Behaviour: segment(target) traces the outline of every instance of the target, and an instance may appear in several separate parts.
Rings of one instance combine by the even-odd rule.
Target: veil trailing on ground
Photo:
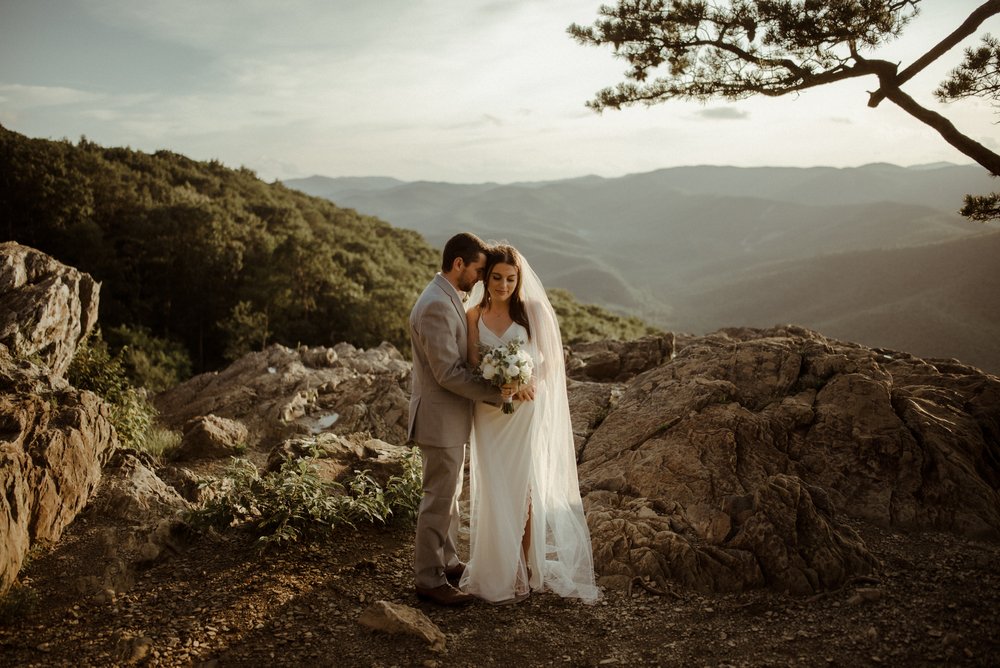
[[[579,490],[575,448],[567,394],[564,354],[558,321],[541,281],[521,255],[521,295],[529,321],[531,340],[529,346],[535,356],[534,382],[536,387],[534,413],[529,433],[532,456],[531,494],[532,518],[532,550],[543,564],[542,575],[535,571],[531,583],[534,588],[541,585],[564,597],[573,597],[592,602],[600,596],[595,584],[591,541]],[[468,309],[478,304],[484,289],[480,282],[474,289],[466,303]]]

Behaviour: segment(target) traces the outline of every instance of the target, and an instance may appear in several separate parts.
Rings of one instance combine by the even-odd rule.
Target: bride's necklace
[[[482,317],[487,328],[499,337],[501,337],[513,323],[513,319],[510,316],[509,311],[501,312],[495,308],[490,308],[482,313]]]

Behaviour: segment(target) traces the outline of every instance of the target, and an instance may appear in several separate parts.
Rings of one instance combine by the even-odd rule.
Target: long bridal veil
[[[579,490],[575,448],[567,394],[564,356],[558,320],[539,278],[521,254],[521,292],[530,325],[531,347],[536,349],[534,416],[529,431],[532,473],[531,477],[532,551],[541,558],[540,548],[544,545],[543,585],[557,594],[593,602],[600,596],[594,578],[592,547]],[[477,284],[467,303],[470,307],[478,303],[483,291],[482,284]],[[471,533],[476,536],[476,513],[473,511]],[[532,586],[538,586],[537,570],[532,579]]]

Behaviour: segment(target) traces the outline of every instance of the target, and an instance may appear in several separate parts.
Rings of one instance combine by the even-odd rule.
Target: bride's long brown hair
[[[497,264],[507,264],[515,267],[517,274],[517,283],[509,301],[509,312],[512,320],[525,328],[530,339],[531,335],[530,326],[524,303],[521,297],[522,273],[521,256],[514,247],[506,244],[499,244],[491,247],[487,252],[487,261],[484,273],[484,293],[479,305],[481,309],[486,309],[491,303],[488,287],[491,273]]]

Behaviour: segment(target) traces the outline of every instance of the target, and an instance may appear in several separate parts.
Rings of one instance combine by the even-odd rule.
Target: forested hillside
[[[217,162],[197,162],[166,150],[148,154],[126,148],[105,148],[83,139],[77,143],[31,139],[0,126],[0,235],[51,254],[60,261],[86,271],[102,282],[100,320],[105,336],[117,347],[125,344],[142,347],[154,355],[189,354],[195,370],[215,368],[228,359],[270,343],[324,345],[345,341],[367,348],[386,340],[405,351],[409,348],[406,321],[410,307],[439,264],[439,251],[429,246],[419,234],[286,187],[261,181],[251,170],[232,170]],[[560,295],[567,318],[565,326],[577,339],[598,332],[608,336],[626,336],[646,330],[638,321],[579,306],[567,295]]]
[[[409,308],[437,264],[438,254],[415,232],[395,228],[379,220],[275,184],[262,183],[251,170],[232,170],[216,162],[198,162],[164,150],[151,155],[125,148],[104,148],[85,140],[78,142],[34,140],[0,128],[0,206],[4,235],[90,273],[102,283],[101,320],[104,329],[118,325],[148,328],[155,336],[179,341],[188,349],[197,368],[211,367],[262,342],[326,344],[345,340],[364,347],[387,340],[403,348],[408,340],[405,321]]]

